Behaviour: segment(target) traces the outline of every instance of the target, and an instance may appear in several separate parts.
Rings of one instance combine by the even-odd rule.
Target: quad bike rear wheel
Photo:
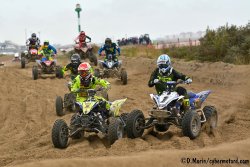
[[[26,61],[24,56],[23,58],[22,56],[21,61],[21,68],[25,68]]]
[[[218,117],[216,108],[213,106],[205,106],[203,109],[204,114],[206,118],[206,121],[211,129],[215,129],[217,126]]]
[[[187,111],[184,116],[182,120],[182,129],[184,136],[186,136],[190,138],[190,139],[194,139],[199,136],[201,129],[201,122],[200,117],[196,111],[190,110],[191,111]]]
[[[124,130],[122,122],[119,118],[111,117],[109,120],[109,124],[107,136],[108,142],[111,146],[116,140],[123,138],[124,134]]]
[[[68,110],[73,112],[74,110],[75,112],[75,107],[74,103],[75,105],[76,95],[73,93],[68,93],[64,95],[64,108],[67,108]]]
[[[140,127],[146,126],[145,125],[145,119],[143,114],[142,111],[138,110],[133,110],[132,112],[127,115],[126,127],[127,137],[130,138],[134,138],[141,137],[144,131],[144,129]]]
[[[36,66],[35,65],[32,69],[32,76],[33,80],[37,80],[38,78],[38,67]]]
[[[56,99],[55,108],[56,106],[56,113],[58,116],[62,116],[66,114],[65,113],[63,107],[63,100],[61,96],[57,96]]]
[[[60,119],[56,120],[53,126],[52,131],[52,140],[54,147],[59,148],[66,148],[68,145],[68,137],[69,133],[67,124],[66,123],[63,119]]]
[[[126,85],[127,83],[127,73],[125,69],[121,69],[121,80],[123,85]]]

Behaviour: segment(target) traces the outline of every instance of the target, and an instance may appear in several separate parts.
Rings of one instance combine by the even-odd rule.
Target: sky
[[[96,43],[100,43],[104,41],[106,37],[110,37],[114,40],[124,37],[139,36],[142,34],[148,33],[152,39],[161,38],[168,35],[178,34],[182,32],[190,32],[205,31],[208,26],[215,29],[222,25],[228,24],[241,25],[246,25],[250,19],[250,0],[0,0],[0,42],[6,40],[10,40],[18,44],[25,44],[26,37],[25,31],[28,37],[33,32],[40,33],[41,40],[48,40],[52,43],[57,44],[73,44],[74,38],[78,35],[77,18],[77,14],[74,10],[77,3],[81,4],[82,9],[81,16],[81,26],[88,36],[92,37],[92,42]]]

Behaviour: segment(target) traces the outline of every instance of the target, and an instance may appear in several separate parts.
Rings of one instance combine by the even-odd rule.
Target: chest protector
[[[95,88],[95,82],[93,78],[91,78],[91,79],[87,81],[88,80],[81,80],[80,83],[80,89],[82,89],[86,90],[86,93],[85,91],[80,93],[79,96],[82,97],[86,97],[89,95],[87,93],[87,89],[90,89]]]
[[[173,79],[173,74],[171,73],[170,75],[166,75],[166,76],[159,73],[160,74],[156,77],[161,81],[163,82],[172,81]]]

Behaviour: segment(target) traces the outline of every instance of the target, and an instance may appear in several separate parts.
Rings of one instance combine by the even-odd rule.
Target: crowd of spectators
[[[138,37],[133,37],[118,39],[117,42],[119,46],[132,45],[139,45],[137,44],[143,45],[147,45],[151,44],[151,40],[150,39],[149,34],[143,34],[145,35],[141,35],[138,39]]]

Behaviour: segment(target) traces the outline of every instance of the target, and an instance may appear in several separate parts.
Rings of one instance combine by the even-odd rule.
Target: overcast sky
[[[204,31],[206,27],[215,28],[226,23],[238,25],[246,25],[250,17],[250,0],[0,0],[0,42],[7,40],[11,40],[16,43],[20,44],[24,44],[25,40],[25,28],[29,36],[31,32],[41,32],[41,40],[48,39],[52,43],[71,44],[78,33],[77,24],[77,13],[74,11],[76,3],[80,3],[82,7],[81,20],[82,29],[92,38],[92,42],[99,43],[103,41],[106,37],[110,37],[116,39],[128,36],[138,36],[148,32],[153,39],[183,32],[196,32],[200,30]]]

